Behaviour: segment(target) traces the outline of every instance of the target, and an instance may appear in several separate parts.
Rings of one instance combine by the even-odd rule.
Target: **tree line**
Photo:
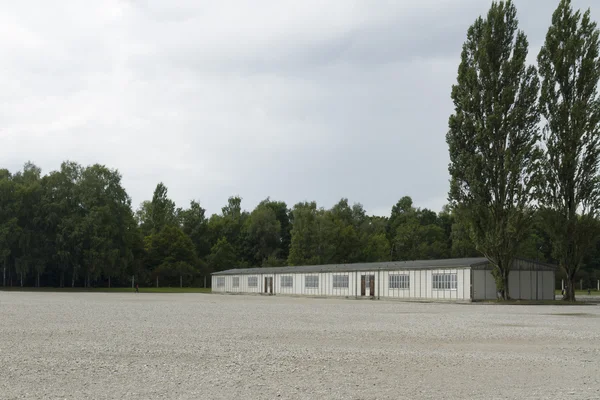
[[[360,203],[351,204],[345,197],[328,210],[317,206],[317,202],[301,202],[290,208],[285,202],[265,198],[251,211],[243,210],[241,197],[231,196],[218,214],[208,216],[198,201],[191,201],[188,208],[177,208],[163,182],[157,185],[151,200],[145,201],[134,211],[130,199],[122,185],[120,172],[101,165],[82,166],[68,160],[56,171],[43,175],[37,166],[28,162],[22,170],[12,173],[5,169],[0,170],[0,256],[3,286],[130,286],[132,275],[142,285],[179,286],[203,286],[205,277],[212,272],[233,268],[451,258],[480,256],[466,228],[449,206],[438,213],[428,209],[415,207],[410,196],[403,197],[392,207],[389,217],[368,215]],[[535,223],[521,247],[520,257],[553,262],[551,240]],[[586,256],[588,271],[580,275],[590,283],[600,276],[594,269],[600,267],[600,245]]]

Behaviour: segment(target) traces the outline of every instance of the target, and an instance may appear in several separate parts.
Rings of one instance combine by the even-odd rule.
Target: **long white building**
[[[426,299],[467,301],[491,299],[497,299],[496,287],[490,263],[484,258],[454,259],[323,265],[265,268],[233,269],[212,274],[212,291],[223,293],[257,293],[275,295],[335,296],[356,298],[363,297],[410,299]],[[511,298],[529,300],[551,300],[555,298],[555,266],[528,260],[516,260],[509,275],[509,293]]]

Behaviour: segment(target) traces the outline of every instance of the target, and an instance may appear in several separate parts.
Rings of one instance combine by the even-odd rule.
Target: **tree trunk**
[[[158,289],[158,275],[156,278],[156,286]]]
[[[575,296],[575,272],[567,271],[567,275],[565,295],[563,296],[563,300],[571,302],[575,302],[576,301]]]
[[[182,276],[180,276],[180,288],[184,287],[183,286],[182,281]]]
[[[108,286],[110,289],[111,285],[111,279],[109,275],[108,280]]]
[[[3,274],[3,287],[7,286],[6,285],[6,262],[4,263]]]
[[[23,276],[21,271],[20,276],[20,286],[23,287]]]
[[[509,280],[508,279],[510,271],[510,268],[508,267],[506,262],[500,262],[492,269],[492,275],[495,281],[497,293],[497,298],[505,301],[510,299],[509,292],[508,284]]]
[[[37,280],[36,287],[38,287],[39,289],[40,285],[40,274],[41,273],[37,272]]]
[[[510,299],[509,290],[509,276],[510,270],[506,267],[502,272],[503,292],[503,300],[505,300],[505,301]]]
[[[60,286],[62,289],[64,286],[64,271],[61,271]]]

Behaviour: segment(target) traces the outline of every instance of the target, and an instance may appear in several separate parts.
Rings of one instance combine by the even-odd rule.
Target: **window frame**
[[[349,289],[349,276],[348,274],[342,275],[333,275],[332,281],[332,285],[333,289]],[[340,278],[342,282],[342,287],[340,284]]]
[[[225,277],[217,277],[216,286],[219,287],[225,287]]]
[[[458,286],[458,272],[437,272],[432,274],[432,290],[457,290]]]
[[[285,288],[293,288],[293,275],[284,275],[280,276],[280,287]],[[284,277],[286,280],[285,285],[284,282]],[[289,282],[286,281],[289,279]]]
[[[257,288],[258,286],[258,277],[256,276],[249,276],[247,279],[247,284],[249,288]],[[254,282],[256,283],[251,283],[251,279],[256,281]]]
[[[232,287],[235,288],[239,288],[240,286],[240,277],[233,277]]]
[[[318,289],[319,287],[319,275],[305,275],[304,286],[305,289]],[[309,281],[309,278],[313,280],[317,284],[314,286],[310,286],[308,285]]]
[[[410,274],[404,273],[389,273],[388,278],[388,289],[395,290],[410,290]]]

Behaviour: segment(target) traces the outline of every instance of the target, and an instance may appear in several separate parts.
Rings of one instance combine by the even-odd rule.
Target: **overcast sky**
[[[326,0],[211,1],[189,0],[105,0],[96,2],[76,0],[0,0],[0,167],[16,171],[29,159],[47,173],[68,159],[85,165],[100,163],[120,171],[135,208],[145,199],[150,199],[157,183],[163,181],[178,206],[185,207],[195,198],[211,213],[217,213],[231,195],[241,195],[243,208],[250,209],[266,197],[287,202],[290,207],[299,201],[316,200],[319,206],[330,207],[342,197],[362,204],[370,214],[387,215],[400,196],[410,195],[417,206],[439,210],[446,202],[448,186],[446,132],[451,109],[450,87],[455,82],[460,53],[469,25],[489,8],[491,0]],[[558,0],[517,0],[520,23],[529,38],[532,63],[539,50]],[[573,5],[586,8],[596,4],[591,14],[598,21],[600,6],[596,0],[578,0]]]

